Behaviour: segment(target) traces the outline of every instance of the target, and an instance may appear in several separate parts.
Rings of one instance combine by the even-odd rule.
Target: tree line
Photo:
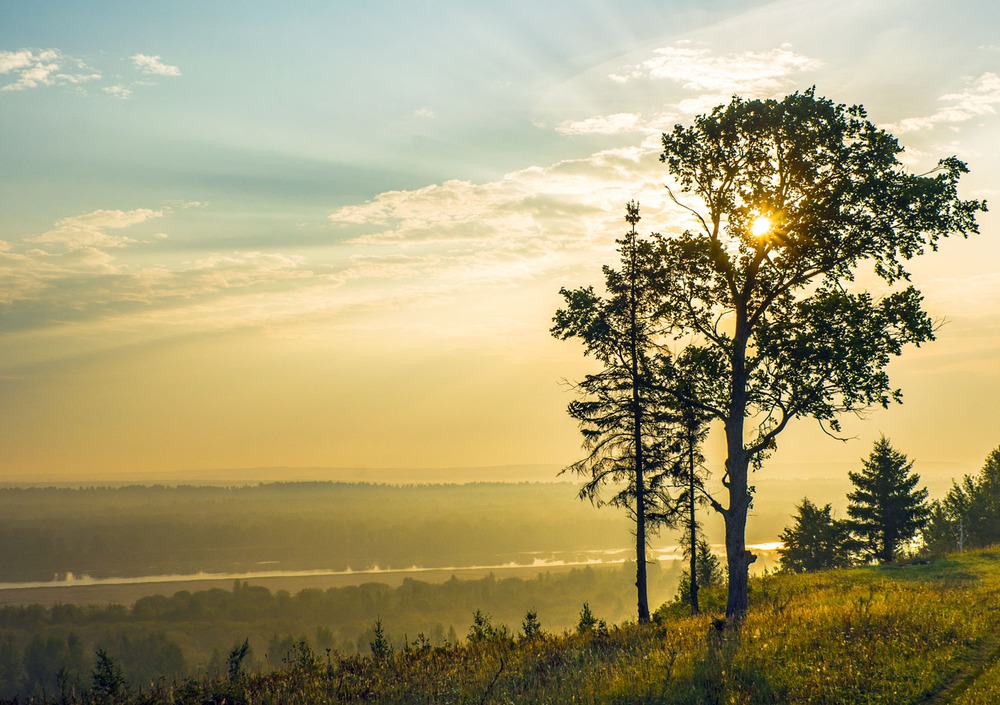
[[[844,567],[871,562],[888,563],[905,554],[930,555],[1000,544],[1000,447],[990,452],[979,475],[965,475],[961,482],[954,482],[944,499],[927,502],[928,491],[919,487],[919,475],[913,471],[913,463],[883,436],[878,440],[860,472],[848,473],[855,490],[848,495],[848,519],[836,519],[829,503],[821,507],[804,497],[792,522],[780,535],[782,568],[790,572],[804,572]]]
[[[519,624],[529,611],[551,632],[577,626],[582,602],[596,619],[612,623],[625,620],[629,614],[626,587],[631,565],[613,568],[577,568],[561,573],[543,573],[531,579],[493,576],[433,583],[407,578],[397,587],[374,583],[325,589],[309,588],[294,594],[236,580],[231,587],[142,597],[129,607],[121,605],[0,606],[0,698],[57,697],[63,692],[87,690],[100,650],[114,662],[130,688],[144,687],[161,678],[227,674],[230,649],[248,641],[248,651],[240,661],[245,672],[266,672],[284,665],[292,652],[301,653],[303,644],[318,654],[368,655],[379,621],[385,646],[396,651],[418,642],[434,646],[459,643],[472,625],[477,611],[499,624]],[[667,599],[678,575],[673,570],[651,570],[652,594],[659,600]]]
[[[682,233],[639,235],[639,204],[626,205],[627,232],[618,242],[619,265],[603,267],[604,293],[589,287],[561,290],[564,306],[555,312],[551,333],[559,339],[578,339],[601,368],[575,384],[577,395],[567,412],[579,424],[586,456],[566,469],[586,478],[579,497],[624,508],[635,526],[637,609],[640,623],[650,619],[644,574],[648,536],[664,526],[684,525],[691,548],[690,602],[697,610],[697,502],[710,507],[726,521],[727,617],[738,620],[747,613],[749,567],[756,558],[746,547],[746,518],[755,498],[749,471],[761,469],[788,424],[797,419],[814,418],[833,436],[840,434],[839,416],[902,401],[902,392],[891,384],[886,366],[907,347],[934,340],[934,327],[918,289],[909,283],[908,260],[936,247],[942,238],[978,233],[977,214],[987,208],[984,201],[960,199],[957,184],[968,169],[957,157],[947,157],[926,173],[910,173],[899,159],[902,149],[895,137],[868,120],[865,108],[834,103],[809,89],[775,101],[737,98],[663,135],[661,159],[672,181],[665,193],[689,223]],[[697,450],[711,424],[721,427],[727,445],[722,497],[707,493]],[[860,286],[854,277],[869,268],[890,290],[879,297]]]

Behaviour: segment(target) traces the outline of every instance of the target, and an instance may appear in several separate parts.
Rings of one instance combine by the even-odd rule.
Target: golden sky
[[[954,153],[971,165],[962,196],[1000,202],[1000,9],[988,2],[637,2],[624,15],[618,2],[503,3],[488,9],[463,3],[263,3],[170,5],[17,1],[0,12],[0,482],[189,476],[198,469],[253,467],[442,467],[540,463],[564,466],[579,457],[579,435],[564,410],[572,395],[563,383],[589,369],[579,346],[547,335],[560,287],[601,282],[600,266],[613,260],[627,200],[641,201],[643,231],[676,232],[686,220],[667,200],[658,135],[736,94],[767,98],[815,85],[819,95],[868,107],[870,118],[901,138],[906,163],[919,172]],[[916,461],[954,463],[974,471],[1000,438],[1000,242],[995,214],[987,213],[976,239],[947,242],[911,267],[932,315],[944,323],[934,344],[909,351],[890,368],[906,404],[843,421],[849,442],[832,441],[812,422],[800,421],[781,436],[772,472],[828,475],[833,463],[858,462],[881,432]]]

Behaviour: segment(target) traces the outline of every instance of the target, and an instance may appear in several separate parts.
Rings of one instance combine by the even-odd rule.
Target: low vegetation
[[[235,643],[226,670],[218,676],[126,687],[106,658],[94,672],[94,690],[37,699],[33,702],[204,703],[503,703],[886,703],[993,703],[1000,686],[1000,670],[995,665],[1000,643],[1000,550],[995,548],[941,557],[922,564],[875,566],[801,574],[769,574],[751,582],[752,607],[739,629],[718,619],[718,613],[690,616],[682,603],[670,603],[657,610],[651,624],[606,626],[587,605],[576,628],[553,634],[531,613],[515,628],[493,622],[487,613],[477,613],[469,630],[458,642],[434,646],[422,634],[395,647],[379,628],[371,654],[318,653],[306,643],[294,643],[278,670],[265,673],[248,672],[241,663],[247,649]],[[724,607],[725,597],[717,590],[705,590],[705,611]]]

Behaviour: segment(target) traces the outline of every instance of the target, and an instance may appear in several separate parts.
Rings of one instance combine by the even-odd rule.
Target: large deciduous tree
[[[791,419],[816,418],[829,432],[838,432],[837,415],[901,400],[884,370],[906,344],[933,340],[933,325],[922,307],[922,296],[913,286],[895,286],[877,296],[859,287],[854,275],[865,265],[888,286],[907,281],[906,261],[950,235],[977,232],[976,213],[986,207],[979,201],[959,199],[956,187],[967,166],[956,158],[943,159],[930,174],[910,174],[897,159],[901,149],[895,138],[869,121],[863,108],[839,105],[808,90],[777,100],[736,99],[663,136],[662,159],[679,188],[668,192],[693,218],[690,230],[663,241],[662,320],[697,353],[688,374],[696,380],[692,400],[724,425],[727,456],[723,480],[729,501],[712,503],[724,516],[729,582],[727,616],[739,619],[746,613],[749,566],[755,558],[746,548],[745,527],[754,492],[749,482],[751,468],[757,469]]]
[[[661,378],[663,366],[656,343],[656,302],[648,272],[654,259],[651,243],[639,236],[635,228],[640,218],[638,205],[633,202],[627,205],[626,219],[631,229],[618,241],[621,269],[604,266],[606,296],[600,296],[590,287],[561,291],[566,306],[556,312],[551,333],[559,339],[580,338],[586,353],[601,362],[603,368],[575,385],[581,397],[569,403],[568,414],[578,421],[588,456],[566,468],[587,478],[579,497],[627,509],[635,523],[636,575],[638,618],[641,623],[650,619],[647,591],[647,544],[650,531],[673,520],[675,508],[669,494],[670,476],[671,416]],[[600,492],[609,486],[614,492],[606,501]]]
[[[903,546],[912,541],[927,522],[930,512],[927,502],[928,490],[917,487],[920,477],[912,471],[913,462],[908,460],[906,455],[892,447],[891,443],[883,436],[878,440],[860,472],[850,472],[849,477],[855,488],[848,496],[848,512],[851,530],[859,540],[863,557],[882,563],[890,563]]]

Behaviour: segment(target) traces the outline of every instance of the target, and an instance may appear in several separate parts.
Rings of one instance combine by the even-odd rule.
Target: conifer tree
[[[914,538],[928,521],[930,510],[927,501],[928,491],[924,488],[917,488],[920,479],[918,474],[912,472],[913,462],[908,460],[906,455],[892,447],[888,439],[883,436],[875,444],[872,452],[860,472],[850,472],[849,476],[856,489],[848,495],[851,531],[859,541],[862,556],[880,563],[889,563],[895,558],[899,550]]]
[[[620,269],[604,266],[606,296],[599,296],[592,287],[561,291],[566,306],[556,312],[551,333],[559,339],[580,338],[586,353],[601,362],[604,368],[575,385],[581,397],[568,404],[568,414],[578,422],[587,456],[566,469],[588,478],[580,491],[580,498],[624,508],[635,522],[637,609],[640,623],[650,620],[646,573],[648,537],[661,524],[673,522],[676,508],[668,493],[673,465],[669,462],[671,412],[661,375],[664,366],[656,340],[656,299],[649,274],[655,261],[651,244],[638,235],[639,205],[630,201],[624,218],[631,227],[622,239],[617,240],[621,263]],[[604,499],[600,492],[607,487],[613,488],[611,499]]]
[[[798,507],[793,525],[785,528],[779,536],[784,545],[779,550],[783,570],[790,572],[808,572],[849,566],[852,562],[851,552],[852,542],[848,522],[833,518],[831,505],[828,503],[821,508],[811,502],[808,498],[804,498]]]

